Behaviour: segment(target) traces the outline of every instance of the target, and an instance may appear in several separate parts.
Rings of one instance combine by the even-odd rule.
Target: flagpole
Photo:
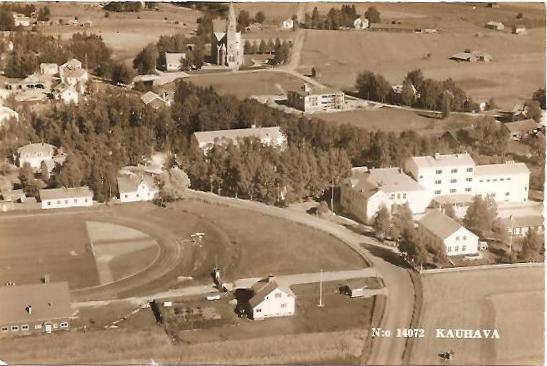
[[[321,307],[323,307],[324,306],[322,300],[322,268],[320,271],[320,280],[319,297],[319,302],[318,306]]]

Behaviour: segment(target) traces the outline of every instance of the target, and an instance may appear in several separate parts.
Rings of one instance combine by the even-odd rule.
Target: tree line
[[[272,64],[282,64],[288,61],[290,54],[290,50],[292,46],[292,42],[287,40],[281,42],[279,38],[276,38],[275,42],[271,39],[267,42],[263,39],[259,42],[255,40],[255,41],[246,40],[244,44],[244,54],[274,54],[274,58],[272,60]]]
[[[336,30],[342,27],[345,28],[353,28],[355,19],[359,18],[360,16],[357,11],[355,5],[343,5],[339,8],[335,7],[330,8],[325,16],[320,15],[317,7],[314,7],[311,14],[307,13],[306,12],[303,27],[309,29],[317,29]],[[367,9],[364,16],[370,23],[380,23],[380,12],[373,6]]]

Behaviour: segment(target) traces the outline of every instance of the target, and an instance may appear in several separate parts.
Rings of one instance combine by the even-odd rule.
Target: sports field
[[[544,355],[544,267],[488,269],[436,274],[427,274],[422,277],[424,292],[424,302],[420,324],[425,330],[425,338],[417,340],[411,352],[411,364],[440,364],[438,353],[452,350],[455,354],[454,364],[476,365],[480,364],[497,365],[515,364],[522,365],[543,364]],[[471,329],[497,329],[501,339],[444,339],[435,337],[436,328]]]

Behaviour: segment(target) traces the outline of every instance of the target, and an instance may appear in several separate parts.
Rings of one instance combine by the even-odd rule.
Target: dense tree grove
[[[7,58],[5,73],[6,76],[20,78],[28,76],[39,69],[40,63],[53,63],[62,64],[72,58],[78,58],[83,64],[87,63],[88,69],[100,76],[110,77],[111,67],[111,52],[100,36],[90,33],[76,33],[68,40],[64,41],[59,38],[44,35],[38,32],[14,32],[9,36],[14,45],[14,50]]]
[[[339,8],[334,7],[329,10],[326,16],[321,16],[318,11],[317,7],[314,7],[311,15],[308,13],[305,14],[304,27],[310,29],[321,29],[336,30],[342,27],[353,27],[354,20],[360,16],[357,13],[355,5],[343,5]]]
[[[141,10],[142,6],[141,2],[135,1],[136,2],[130,1],[112,1],[114,2],[110,2],[103,7],[104,10],[116,12],[137,12]]]
[[[546,95],[545,88],[540,88],[533,93],[532,100],[537,101],[539,104],[541,109],[545,110],[546,108]]]
[[[355,86],[360,97],[375,101],[412,106],[426,109],[442,111],[445,117],[452,111],[470,111],[478,109],[478,105],[472,101],[472,99],[466,95],[465,91],[458,87],[452,79],[448,79],[443,81],[438,81],[424,77],[421,70],[417,69],[409,72],[403,81],[402,88],[400,92],[393,90],[391,86],[383,76],[369,71],[363,71],[358,75]]]

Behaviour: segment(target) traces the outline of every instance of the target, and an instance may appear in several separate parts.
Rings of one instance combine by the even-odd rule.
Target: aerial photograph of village
[[[22,2],[0,2],[0,365],[115,364],[156,365],[228,364],[449,365],[544,365],[545,335],[544,207],[546,100],[546,11],[544,2],[100,2]]]

